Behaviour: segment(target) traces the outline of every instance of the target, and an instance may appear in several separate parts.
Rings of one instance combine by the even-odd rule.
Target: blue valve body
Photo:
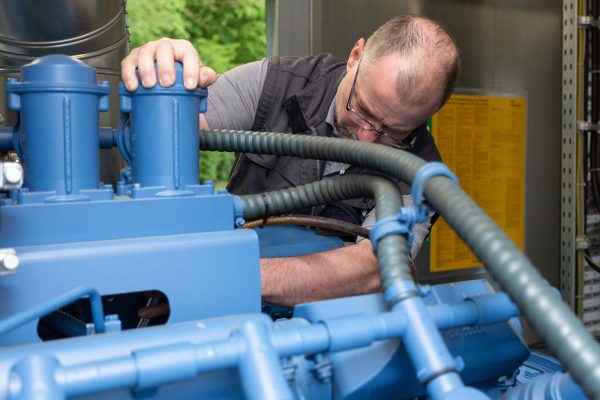
[[[108,111],[109,82],[97,83],[95,69],[79,61],[63,55],[50,55],[39,59],[22,67],[21,80],[11,79],[7,80],[8,106],[11,110],[21,111],[21,131],[17,150],[26,161],[26,174],[25,185],[30,192],[45,192],[48,197],[42,196],[45,202],[50,198],[56,201],[86,200],[90,197],[81,194],[81,190],[95,190],[99,188],[99,111]]]
[[[130,113],[129,141],[131,152],[134,183],[143,188],[161,187],[164,193],[177,194],[177,192],[186,192],[188,186],[198,185],[199,173],[199,123],[198,112],[206,112],[207,96],[208,90],[200,88],[189,90],[184,88],[182,68],[180,64],[176,64],[176,83],[167,88],[158,85],[147,90],[140,83],[136,92],[128,92],[124,86],[120,85],[121,112]]]

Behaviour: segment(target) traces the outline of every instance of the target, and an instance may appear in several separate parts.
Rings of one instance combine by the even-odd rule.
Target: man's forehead
[[[437,98],[433,98],[421,105],[417,106],[413,105],[410,99],[402,98],[397,92],[395,83],[396,77],[393,71],[380,71],[377,69],[369,69],[366,74],[362,78],[362,66],[357,83],[357,104],[361,109],[379,122],[383,122],[388,127],[400,130],[410,130],[421,124],[433,113],[437,110],[437,106],[439,102]]]
[[[410,55],[393,54],[376,59],[365,59],[364,68],[361,64],[361,76],[363,68],[367,79],[375,82],[384,80],[386,85],[398,91],[404,91],[408,93],[412,90],[430,91],[444,86],[444,76],[443,69],[433,60],[437,57],[417,52]]]

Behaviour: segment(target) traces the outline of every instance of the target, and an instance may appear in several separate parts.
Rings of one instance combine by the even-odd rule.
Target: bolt
[[[14,271],[19,265],[19,260],[16,254],[13,249],[3,250],[6,252],[0,252],[0,269],[4,269],[6,271]]]
[[[244,226],[245,222],[245,219],[241,217],[239,217],[235,219],[235,226],[239,228]]]
[[[4,168],[3,175],[5,183],[9,185],[19,185],[23,178],[23,170],[20,164],[14,163],[5,163]]]

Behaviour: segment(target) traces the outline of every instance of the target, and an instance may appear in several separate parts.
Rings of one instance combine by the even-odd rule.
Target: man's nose
[[[358,133],[357,135],[359,140],[367,142],[374,142],[378,140],[379,136],[374,130],[370,129],[364,129],[359,127],[358,129]]]

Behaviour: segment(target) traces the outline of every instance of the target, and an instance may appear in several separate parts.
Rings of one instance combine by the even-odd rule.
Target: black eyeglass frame
[[[423,130],[418,128],[417,133],[411,132],[407,137],[412,137],[407,143],[404,139],[399,141],[382,129],[377,129],[374,124],[370,122],[367,118],[355,109],[352,104],[352,99],[354,95],[357,78],[362,58],[361,58],[358,63],[348,100],[346,106],[346,110],[352,113],[369,126],[369,128],[361,127],[363,129],[372,130],[380,136],[388,139],[393,142],[392,147],[396,147],[402,149],[413,149]]]

